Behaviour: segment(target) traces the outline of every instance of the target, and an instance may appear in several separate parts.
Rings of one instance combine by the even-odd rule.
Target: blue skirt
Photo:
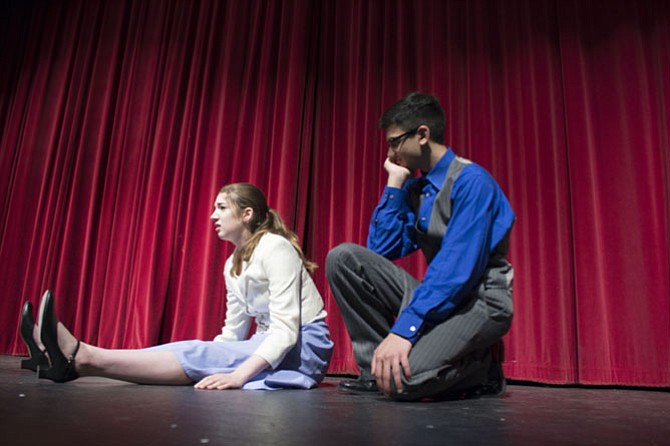
[[[244,384],[243,389],[259,389],[270,390],[286,388],[308,389],[314,387],[324,379],[329,365],[333,346],[326,323],[322,320],[302,326],[297,344],[289,352],[277,368],[273,370],[266,369]],[[145,350],[161,350],[174,352],[186,375],[196,383],[207,376],[218,373],[230,373],[254,353],[268,334],[254,334],[249,340],[223,342],[192,340],[171,343],[149,348]]]

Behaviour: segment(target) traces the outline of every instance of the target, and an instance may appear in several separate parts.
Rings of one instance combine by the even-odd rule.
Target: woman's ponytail
[[[236,276],[241,274],[243,262],[249,261],[262,236],[268,233],[278,234],[286,238],[298,253],[306,269],[311,273],[317,268],[317,264],[306,258],[300,246],[298,238],[294,232],[287,228],[280,215],[273,209],[269,208],[262,192],[256,187],[247,183],[236,183],[223,187],[221,193],[227,194],[228,205],[235,208],[239,212],[250,207],[253,211],[253,217],[247,224],[248,228],[252,235],[242,246],[238,246],[233,255],[233,264],[231,270],[231,275]]]

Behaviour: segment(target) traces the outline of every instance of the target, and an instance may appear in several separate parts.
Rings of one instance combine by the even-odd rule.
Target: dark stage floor
[[[56,384],[46,380],[38,380],[32,373],[19,369],[20,357],[0,356],[0,445],[289,445],[511,445],[670,445],[670,392],[661,390],[638,390],[549,387],[513,384],[503,399],[428,403],[394,403],[376,395],[357,396],[338,393],[336,385],[341,378],[331,376],[320,388],[309,391],[196,391],[190,387],[143,386],[96,378],[86,378],[66,384]]]

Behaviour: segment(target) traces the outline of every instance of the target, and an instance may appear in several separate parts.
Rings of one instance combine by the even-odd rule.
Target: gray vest
[[[426,233],[420,230],[417,222],[415,226],[417,237],[417,243],[424,254],[429,264],[440,249],[452,212],[451,193],[454,183],[464,169],[471,161],[456,156],[449,166],[443,186],[435,198],[428,227]],[[504,288],[511,287],[512,267],[506,259],[509,243],[509,231],[491,254],[484,274],[483,281],[488,283],[493,282],[498,286]],[[413,189],[409,191],[410,204],[416,216],[424,197],[421,192],[421,182],[416,182]]]

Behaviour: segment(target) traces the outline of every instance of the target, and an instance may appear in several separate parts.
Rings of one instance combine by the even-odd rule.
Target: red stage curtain
[[[508,337],[505,369],[510,378],[543,382],[670,386],[670,190],[668,148],[670,73],[670,7],[660,0],[595,2],[541,0],[329,1],[82,1],[16,1],[0,6],[0,287],[0,318],[6,329],[0,336],[0,353],[19,354],[26,352],[18,336],[18,314],[25,298],[37,304],[43,288],[55,289],[60,316],[81,339],[107,347],[135,348],[180,339],[214,337],[224,315],[222,265],[231,248],[217,240],[208,219],[218,187],[233,181],[251,181],[266,190],[270,202],[303,239],[306,253],[321,265],[314,277],[326,300],[331,331],[337,346],[330,372],[355,373],[348,336],[327,285],[323,268],[327,251],[340,242],[365,243],[369,219],[385,180],[382,166],[386,149],[376,121],[384,109],[412,89],[431,92],[441,99],[447,113],[447,140],[455,151],[493,172],[519,216],[512,237],[511,259],[515,267],[515,321]],[[425,271],[425,261],[418,254],[399,262],[418,277]]]
[[[2,168],[2,239],[0,257],[5,264],[0,281],[7,297],[0,303],[7,325],[15,328],[21,303],[27,298],[37,304],[41,290],[53,287],[62,319],[84,340],[108,347],[137,347],[194,337],[211,338],[221,328],[224,312],[223,262],[232,249],[217,239],[209,219],[219,187],[233,181],[251,181],[265,190],[269,200],[292,227],[304,212],[297,197],[306,188],[310,155],[303,120],[314,93],[305,69],[310,53],[312,11],[309,1],[296,7],[278,2],[82,2],[36,2],[33,8],[15,10],[26,15],[10,34],[13,59],[3,65]],[[4,333],[1,350],[12,354],[23,350],[14,328]]]
[[[640,385],[670,384],[670,316],[668,195],[669,189],[668,139],[670,103],[670,20],[667,2],[610,2],[597,6],[575,0],[571,2],[560,2],[561,50],[565,92],[566,132],[569,164],[573,236],[576,307],[574,322],[577,334],[577,376],[580,383],[634,383]]]

